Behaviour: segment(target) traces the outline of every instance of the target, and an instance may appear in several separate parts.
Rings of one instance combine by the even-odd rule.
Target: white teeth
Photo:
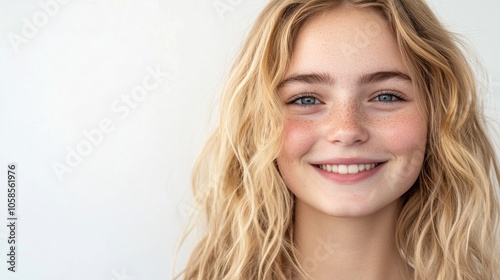
[[[321,169],[322,169],[329,172],[341,174],[356,174],[362,171],[366,171],[374,168],[379,165],[377,164],[353,164],[349,165],[319,165]]]
[[[348,167],[345,165],[339,165],[338,168],[338,173],[341,174],[348,174]]]
[[[337,173],[338,173],[338,166],[337,165],[333,165],[332,168],[332,172]]]
[[[359,168],[358,165],[349,165],[348,168],[348,173],[351,174],[355,174],[359,172]]]

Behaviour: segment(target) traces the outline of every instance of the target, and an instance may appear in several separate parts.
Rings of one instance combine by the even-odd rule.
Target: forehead
[[[300,72],[327,72],[335,76],[351,74],[352,75],[388,69],[397,69],[405,73],[406,68],[399,50],[395,35],[384,18],[373,10],[348,6],[338,8],[326,11],[314,17],[305,23],[300,30],[295,40],[288,75]]]

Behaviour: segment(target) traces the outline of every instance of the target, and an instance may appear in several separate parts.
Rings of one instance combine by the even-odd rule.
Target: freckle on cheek
[[[390,119],[380,119],[376,120],[373,127],[380,127],[380,132],[386,134],[392,146],[397,150],[399,148],[404,150],[419,144],[421,141],[425,141],[426,135],[426,124],[421,115],[417,113],[411,113],[409,114],[403,114],[399,116],[395,116]]]

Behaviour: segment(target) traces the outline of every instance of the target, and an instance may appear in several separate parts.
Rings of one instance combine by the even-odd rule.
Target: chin
[[[379,205],[367,203],[361,203],[357,202],[347,203],[344,201],[334,206],[330,205],[326,205],[317,210],[329,216],[340,218],[360,218],[372,216],[382,212],[391,211],[395,211],[398,202],[397,200],[387,204]]]

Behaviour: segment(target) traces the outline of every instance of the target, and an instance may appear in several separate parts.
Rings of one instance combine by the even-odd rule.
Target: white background
[[[193,163],[217,116],[218,93],[225,74],[248,29],[266,1],[218,0],[173,1],[169,0],[92,0],[82,1],[28,0],[20,1],[0,0],[0,175],[0,259],[0,279],[69,279],[126,280],[169,279],[178,238],[191,204],[190,174]],[[500,116],[495,110],[500,102],[500,31],[499,2],[495,0],[433,0],[431,4],[448,27],[467,38],[488,72],[484,80],[487,115],[497,123]],[[7,163],[18,163],[17,246],[16,273],[7,272]],[[112,128],[90,143],[83,132],[95,133],[102,121]],[[192,246],[192,242],[181,251],[178,267],[182,267]],[[138,95],[145,80],[150,89]],[[150,79],[155,71],[160,73],[158,80]],[[42,7],[51,2],[49,14]],[[228,9],[217,11],[217,6]]]

